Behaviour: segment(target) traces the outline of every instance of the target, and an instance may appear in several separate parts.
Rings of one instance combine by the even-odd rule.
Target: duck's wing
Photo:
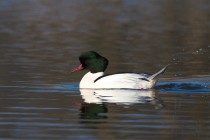
[[[163,74],[164,72],[168,66],[167,64],[167,66],[161,69],[161,70],[154,74],[153,75],[149,74],[145,74],[129,73],[115,74],[109,75],[105,75],[97,78],[94,82],[96,88],[123,88],[140,89],[146,89],[151,88],[155,85],[158,80],[159,75]]]
[[[129,73],[124,73],[122,74],[115,74],[104,76],[97,78],[94,82],[96,86],[96,87],[101,88],[138,88],[139,86],[139,84],[148,83],[149,81],[148,79],[149,75],[145,74]]]

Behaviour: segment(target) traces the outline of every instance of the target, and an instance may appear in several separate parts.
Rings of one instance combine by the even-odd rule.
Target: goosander
[[[106,69],[108,65],[108,60],[104,57],[94,51],[83,52],[79,57],[79,59],[81,64],[76,68],[71,71],[73,73],[82,70],[88,70],[89,72],[85,74],[81,80],[79,85],[80,89],[149,89],[153,88],[156,83],[157,83],[159,75],[163,73],[165,73],[164,72],[168,66],[166,66],[156,73],[152,75],[147,74],[129,73],[121,73],[117,74],[105,75],[104,72]]]

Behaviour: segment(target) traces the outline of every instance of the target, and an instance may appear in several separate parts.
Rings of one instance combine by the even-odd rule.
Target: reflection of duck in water
[[[167,66],[162,69],[156,73],[152,75],[145,74],[129,73],[125,73],[108,75],[104,75],[104,71],[105,71],[108,65],[108,60],[104,57],[93,51],[89,51],[84,53],[80,55],[79,59],[81,63],[82,64],[71,72],[74,72],[86,69],[90,71],[85,75],[84,76],[80,82],[80,88],[87,89],[106,89],[121,88],[126,89],[149,89],[151,88],[157,83],[159,75],[160,75],[166,70]]]
[[[106,114],[103,113],[106,113],[108,112],[108,110],[105,104],[99,104],[89,103],[91,104],[87,103],[82,103],[82,105],[80,109],[81,113],[80,115],[82,119],[103,119],[107,118]]]
[[[154,90],[116,90],[89,90],[81,89],[80,91],[85,103],[93,103],[97,104],[108,103],[114,103],[119,104],[130,105],[138,103],[150,103],[156,105],[154,106],[162,104],[161,105],[161,107],[159,106],[158,108],[162,108],[163,104],[159,102],[161,101],[157,99],[156,94]]]
[[[81,118],[86,119],[98,119],[107,118],[106,114],[103,114],[108,112],[108,108],[106,107],[106,103],[115,103],[119,105],[126,105],[126,106],[139,103],[148,103],[155,106],[156,109],[160,109],[163,108],[163,104],[161,100],[157,98],[156,94],[154,90],[116,90],[90,90],[80,89],[81,94],[83,99],[84,99],[84,103],[80,104],[82,105],[80,109],[81,113]]]

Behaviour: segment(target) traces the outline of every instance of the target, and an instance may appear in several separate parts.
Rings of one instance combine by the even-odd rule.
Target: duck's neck
[[[89,72],[87,73],[83,76],[83,77],[80,82],[80,88],[94,88],[94,83],[96,79],[104,75],[104,72],[100,72],[94,73]]]

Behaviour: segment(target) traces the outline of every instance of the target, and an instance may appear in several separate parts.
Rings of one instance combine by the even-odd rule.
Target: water
[[[210,44],[209,40],[210,36],[210,4],[208,0],[174,1],[120,1],[116,0],[79,2],[75,0],[65,0],[57,1],[47,0],[43,1],[39,0],[9,0],[0,2],[0,123],[0,139],[4,140],[23,139],[88,139],[92,140],[107,139],[138,139],[151,140],[178,139],[205,140],[209,139],[210,133],[210,93],[210,79],[209,75],[210,67]],[[152,73],[157,71],[166,65],[171,64],[154,89],[150,90],[79,90],[78,83],[85,72],[70,74],[70,70],[79,65],[78,57],[82,51],[93,50],[97,51],[109,59],[109,66],[106,73],[131,71],[136,72],[147,72]]]
[[[161,82],[152,90],[95,90],[97,91],[87,90],[79,91],[78,86],[70,83],[65,85],[49,86],[1,86],[1,95],[0,130],[2,139],[10,138],[15,139],[86,139],[160,139],[208,139],[210,128],[209,114],[210,104],[209,102],[210,82],[193,82],[185,80],[183,81]]]

